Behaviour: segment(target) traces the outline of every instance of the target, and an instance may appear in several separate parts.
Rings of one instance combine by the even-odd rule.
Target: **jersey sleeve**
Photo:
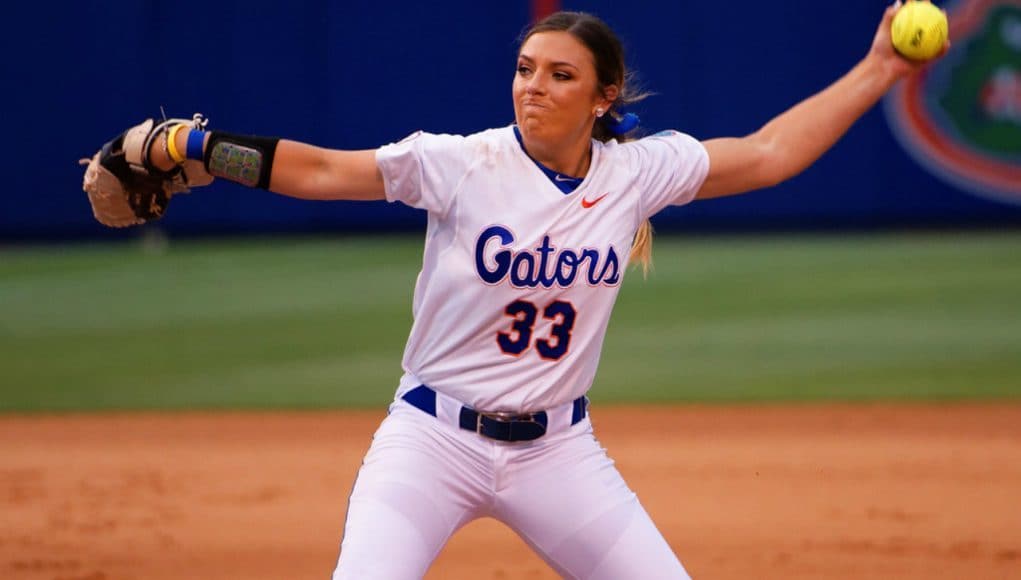
[[[419,131],[398,142],[381,147],[376,151],[376,161],[384,180],[386,199],[391,202],[400,201],[412,207],[443,215],[449,208],[458,184],[467,171],[470,163],[470,156],[465,138],[461,136],[429,134]]]
[[[709,158],[704,146],[691,136],[675,131],[663,131],[655,135],[625,144],[632,150],[632,161],[637,172],[641,197],[643,217],[648,218],[669,205],[683,205],[693,200],[708,175]]]

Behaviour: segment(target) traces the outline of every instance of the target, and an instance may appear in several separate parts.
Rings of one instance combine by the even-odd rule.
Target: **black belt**
[[[462,429],[473,431],[486,437],[503,441],[528,441],[537,439],[546,433],[548,425],[548,415],[546,411],[524,414],[489,413],[477,411],[467,406],[461,406],[459,420],[459,424]],[[425,385],[419,385],[406,393],[401,397],[413,406],[435,417],[436,413],[436,391]],[[571,426],[583,420],[587,413],[587,399],[583,396],[572,401],[572,409]]]

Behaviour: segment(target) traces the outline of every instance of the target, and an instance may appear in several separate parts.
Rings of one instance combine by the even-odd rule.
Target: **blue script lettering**
[[[549,236],[544,236],[537,248],[515,252],[508,248],[515,240],[513,233],[503,226],[494,225],[486,228],[478,237],[475,248],[476,271],[482,280],[489,284],[498,284],[509,277],[511,285],[521,288],[550,287],[557,285],[564,287],[571,286],[580,274],[589,285],[616,285],[621,281],[619,259],[612,245],[607,248],[605,261],[598,249],[586,248],[579,252],[569,248],[558,249],[552,244]],[[496,242],[499,248],[494,252],[488,249],[492,242]]]

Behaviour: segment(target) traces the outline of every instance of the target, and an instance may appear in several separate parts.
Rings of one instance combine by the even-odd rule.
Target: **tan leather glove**
[[[197,113],[192,120],[170,119],[157,123],[149,119],[129,129],[108,142],[90,159],[81,159],[80,164],[87,165],[82,188],[88,195],[94,215],[99,222],[110,227],[124,227],[141,224],[162,218],[173,194],[189,192],[191,187],[207,185],[214,180],[206,171],[201,161],[189,160],[169,171],[163,171],[153,165],[147,157],[155,139],[165,139],[169,128],[176,124],[187,124],[201,131],[207,122]]]

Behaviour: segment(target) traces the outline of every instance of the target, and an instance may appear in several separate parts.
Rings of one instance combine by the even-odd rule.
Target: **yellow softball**
[[[891,27],[891,35],[894,48],[902,55],[913,60],[923,61],[936,57],[943,49],[948,39],[948,22],[944,12],[927,0],[908,0],[895,14]]]

